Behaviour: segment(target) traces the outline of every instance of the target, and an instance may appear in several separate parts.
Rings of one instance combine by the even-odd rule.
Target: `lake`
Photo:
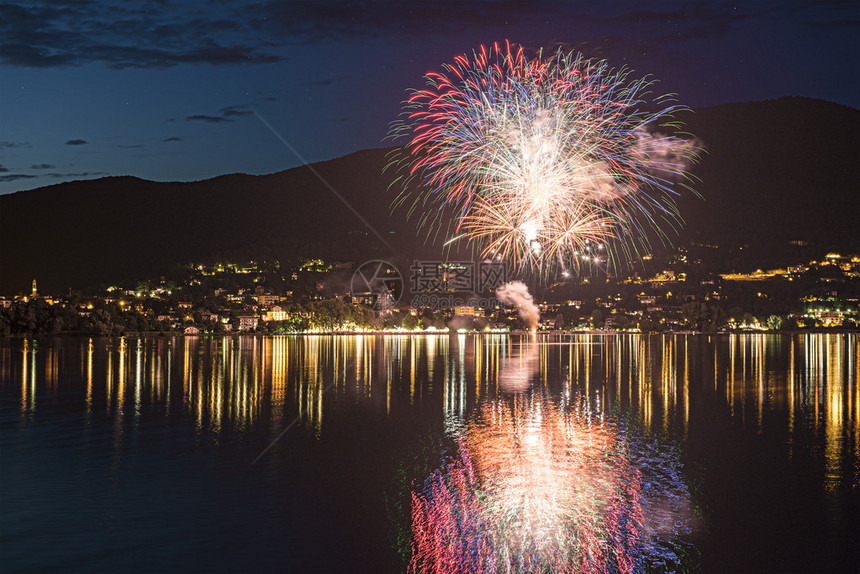
[[[860,339],[856,334],[740,335],[363,335],[0,339],[0,564],[6,572],[495,572],[673,572],[859,572],[860,564]]]

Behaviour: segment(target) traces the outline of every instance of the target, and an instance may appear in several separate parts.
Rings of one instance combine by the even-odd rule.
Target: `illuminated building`
[[[262,306],[266,306],[275,305],[280,302],[280,297],[276,295],[270,294],[260,294],[256,296],[257,303]]]
[[[262,319],[264,321],[283,321],[288,319],[288,313],[278,306],[274,306],[265,313]]]
[[[238,326],[238,330],[242,331],[256,329],[258,324],[259,318],[256,316],[239,316],[238,319],[239,323]]]
[[[483,311],[479,308],[469,305],[464,306],[454,306],[454,314],[458,316],[462,316],[483,317],[484,315]]]

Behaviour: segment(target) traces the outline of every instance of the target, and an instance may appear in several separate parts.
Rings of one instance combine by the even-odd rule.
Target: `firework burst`
[[[678,186],[686,187],[685,169],[699,152],[693,141],[674,135],[661,135],[657,129],[679,130],[672,115],[680,109],[666,97],[650,98],[651,78],[633,79],[628,70],[613,70],[605,62],[586,59],[579,53],[559,50],[546,58],[542,52],[528,58],[522,48],[507,44],[483,48],[425,76],[426,88],[410,93],[400,119],[392,124],[390,137],[409,139],[394,155],[389,165],[397,170],[396,184],[403,189],[394,205],[411,204],[409,211],[432,236],[444,235],[448,243],[464,238],[484,257],[504,259],[516,266],[548,273],[557,269],[578,270],[579,256],[588,245],[602,245],[613,266],[647,248],[651,230],[664,242],[681,222],[675,201]]]

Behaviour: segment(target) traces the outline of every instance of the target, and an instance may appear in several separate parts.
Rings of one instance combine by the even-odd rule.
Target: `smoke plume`
[[[632,146],[632,152],[642,158],[642,163],[647,166],[651,172],[668,180],[677,180],[698,160],[704,149],[704,145],[702,141],[696,138],[688,139],[656,133],[650,133],[642,129],[634,131],[638,141]]]
[[[519,281],[512,281],[497,288],[496,293],[497,298],[504,304],[516,307],[519,316],[526,324],[530,330],[536,330],[540,316],[540,311],[537,305],[534,303],[533,298],[525,284]]]

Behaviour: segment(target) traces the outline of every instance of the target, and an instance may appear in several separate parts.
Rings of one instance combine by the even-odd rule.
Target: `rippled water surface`
[[[62,572],[392,572],[409,571],[628,572],[632,571],[777,572],[860,571],[860,341],[856,335],[657,336],[593,336],[422,335],[0,340],[0,566],[5,571]]]

